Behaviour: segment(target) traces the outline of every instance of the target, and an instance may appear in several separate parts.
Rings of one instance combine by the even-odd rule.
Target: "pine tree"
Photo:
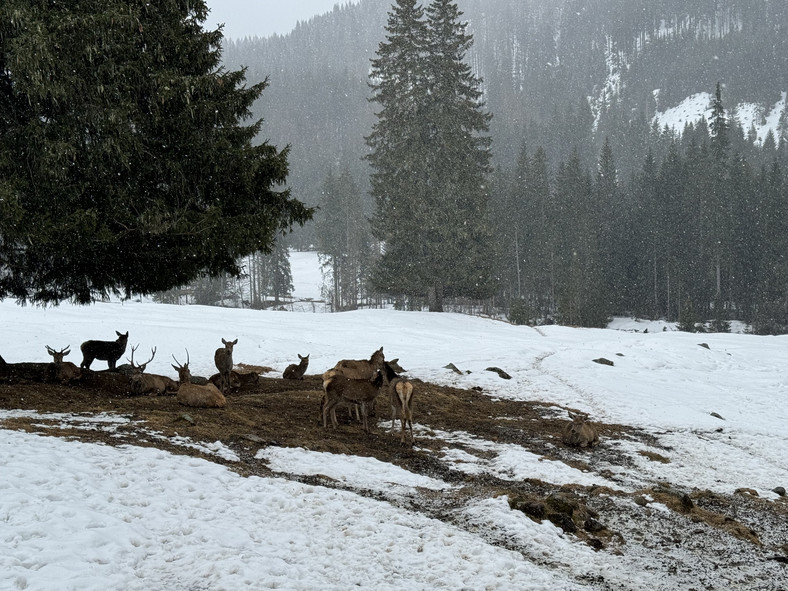
[[[271,248],[277,232],[309,219],[311,212],[280,187],[288,175],[287,149],[279,150],[269,144],[251,145],[262,124],[242,125],[267,82],[244,87],[245,71],[227,71],[220,66],[221,31],[203,31],[207,10],[205,2],[89,0],[53,4],[39,0],[5,0],[0,7],[0,296],[40,302],[55,302],[71,298],[83,304],[108,294],[152,293],[183,284],[203,273],[215,276],[240,273],[238,261],[250,253]]]
[[[283,298],[291,295],[294,289],[292,273],[289,255],[289,251],[284,240],[280,237],[276,241],[272,252],[268,255],[269,261],[268,285],[269,293],[273,296],[275,304],[279,304]]]
[[[411,1],[399,0],[389,15],[387,42],[381,44],[372,71],[373,100],[382,106],[368,143],[372,151],[369,158],[373,168],[372,189],[378,208],[372,231],[384,244],[384,252],[373,274],[373,283],[383,291],[427,298],[431,310],[442,311],[444,296],[485,297],[491,290],[490,227],[488,217],[487,175],[491,173],[488,130],[490,115],[482,111],[480,83],[464,60],[472,41],[460,19],[461,13],[452,1],[434,0],[426,10],[426,22],[420,9]]]
[[[357,308],[363,289],[371,256],[371,246],[369,238],[368,223],[364,213],[360,190],[346,167],[338,177],[330,171],[324,183],[319,217],[317,221],[316,232],[318,243],[318,252],[325,257],[330,279],[328,290],[334,311]]]
[[[709,165],[707,169],[708,179],[707,235],[709,252],[713,258],[715,277],[715,289],[713,300],[720,302],[724,301],[723,288],[723,275],[725,268],[729,268],[731,247],[730,240],[732,225],[732,214],[731,210],[733,197],[729,189],[730,127],[721,98],[721,84],[717,82],[715,97],[712,101],[709,127],[710,135]]]

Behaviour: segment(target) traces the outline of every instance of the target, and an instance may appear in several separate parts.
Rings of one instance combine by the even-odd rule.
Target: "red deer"
[[[395,419],[399,416],[401,423],[401,435],[400,442],[404,445],[409,426],[410,441],[411,446],[414,442],[413,429],[412,425],[413,411],[413,384],[409,381],[399,376],[394,369],[395,365],[400,371],[404,371],[395,361],[384,363],[384,382],[388,388],[392,414],[392,421],[391,428],[394,429]]]
[[[222,337],[223,347],[216,349],[214,357],[215,365],[221,377],[220,388],[225,395],[229,392],[231,385],[230,373],[233,367],[233,360],[232,355],[234,346],[238,341],[237,337],[234,341],[227,341]]]
[[[130,379],[130,386],[132,394],[138,395],[147,394],[162,395],[168,392],[175,392],[178,387],[177,383],[169,377],[152,374],[145,374],[144,372],[147,366],[155,357],[156,349],[152,348],[152,355],[150,359],[142,364],[135,364],[133,357],[137,347],[132,347],[132,353],[130,363],[133,369]]]
[[[110,370],[114,370],[118,359],[122,356],[126,349],[129,333],[122,334],[117,331],[118,339],[115,341],[109,341],[89,340],[82,343],[80,347],[83,355],[83,360],[79,366],[85,369],[89,369],[94,359],[106,360]]]
[[[49,374],[51,378],[64,384],[77,380],[81,377],[81,369],[72,363],[64,361],[64,357],[70,353],[70,346],[64,347],[60,351],[56,351],[47,345],[46,348],[47,352],[53,357],[53,361],[51,365],[51,371]]]
[[[378,370],[372,379],[354,379],[339,375],[335,375],[329,378],[325,384],[326,391],[322,410],[323,420],[323,427],[327,429],[327,420],[330,413],[333,428],[337,429],[338,424],[335,412],[336,406],[342,401],[353,404],[359,404],[361,408],[363,430],[369,433],[368,416],[368,406],[378,395],[383,385],[383,375]]]
[[[229,371],[229,384],[227,390],[230,392],[234,392],[238,390],[241,385],[239,374],[234,371]],[[222,373],[216,373],[208,378],[209,382],[224,392],[223,384],[224,380]]]
[[[587,422],[587,417],[579,414],[574,414],[570,412],[569,415],[572,420],[564,429],[562,439],[565,444],[574,447],[594,447],[599,441],[598,435],[596,430],[591,424]]]
[[[369,360],[341,360],[333,367],[322,374],[323,385],[325,390],[327,381],[332,377],[340,375],[353,379],[357,379],[368,380],[373,378],[377,372],[382,372],[385,361],[383,351],[383,346],[372,354]]]
[[[326,385],[329,379],[339,375],[353,379],[357,379],[368,380],[373,378],[377,372],[382,372],[385,361],[383,351],[383,346],[372,354],[369,360],[341,360],[333,367],[322,374],[322,379],[324,391],[326,391]],[[326,397],[324,395],[321,401],[321,415],[325,403]],[[374,400],[371,407],[374,412]],[[350,411],[352,417],[352,405]]]
[[[192,378],[189,368],[189,359],[187,350],[187,361],[183,366],[173,357],[178,366],[171,366],[178,372],[179,378],[179,385],[177,393],[177,398],[178,402],[187,406],[207,408],[221,408],[226,406],[226,399],[216,386],[210,383],[203,385],[195,384],[191,382]]]
[[[291,364],[283,371],[283,379],[294,380],[302,380],[308,366],[309,360],[309,354],[304,357],[299,354],[297,354],[300,360],[299,364]]]

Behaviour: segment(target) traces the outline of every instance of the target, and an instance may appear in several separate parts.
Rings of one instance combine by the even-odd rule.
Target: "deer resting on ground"
[[[122,334],[116,330],[118,337],[116,341],[109,341],[89,340],[82,343],[80,347],[83,355],[83,360],[79,366],[89,370],[94,359],[106,360],[110,370],[114,370],[118,359],[122,356],[126,349],[129,333]]]
[[[155,358],[156,348],[152,348],[152,355],[149,360],[141,364],[135,364],[134,359],[134,353],[138,347],[132,347],[131,359],[129,361],[133,369],[130,378],[130,384],[132,393],[136,395],[149,394],[162,395],[168,392],[174,392],[178,389],[178,385],[175,381],[168,377],[154,374],[145,374],[144,372],[148,364]]]
[[[599,440],[596,429],[587,421],[587,417],[583,415],[569,412],[572,422],[566,425],[563,432],[562,439],[565,444],[574,447],[593,447],[598,444]]]
[[[299,364],[291,364],[283,371],[283,379],[294,380],[302,380],[307,369],[309,361],[309,353],[306,357],[297,354],[300,360]]]
[[[173,357],[177,365],[171,365],[178,372],[179,378],[179,385],[177,393],[177,398],[178,402],[187,406],[206,408],[221,408],[226,406],[226,398],[218,388],[211,383],[200,385],[191,382],[192,378],[189,368],[189,356],[187,351],[187,362],[182,365]]]
[[[81,377],[81,369],[73,363],[64,361],[64,357],[70,353],[70,346],[64,347],[60,351],[56,351],[47,345],[45,350],[53,357],[52,368],[52,372],[50,376],[61,383],[65,384],[78,379]]]

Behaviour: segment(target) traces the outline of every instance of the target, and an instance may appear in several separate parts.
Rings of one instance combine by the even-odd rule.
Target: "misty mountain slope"
[[[701,92],[712,93],[718,80],[722,85],[727,109],[744,103],[762,119],[781,100],[788,68],[788,9],[784,3],[755,1],[599,0],[459,0],[475,42],[468,59],[483,80],[484,100],[494,116],[491,126],[495,163],[510,169],[524,140],[531,146],[543,145],[553,163],[566,159],[576,145],[586,163],[595,162],[605,136],[616,138],[622,178],[641,164],[636,129],[648,129],[657,111],[664,111]],[[363,183],[368,173],[360,158],[366,149],[363,139],[375,121],[367,81],[370,60],[383,40],[390,0],[363,0],[357,5],[338,6],[332,13],[315,18],[282,38],[227,40],[223,57],[229,67],[247,66],[250,83],[269,77],[270,85],[255,108],[255,117],[264,117],[263,137],[278,145],[292,145],[290,183],[297,198],[315,204],[328,169],[345,166]]]

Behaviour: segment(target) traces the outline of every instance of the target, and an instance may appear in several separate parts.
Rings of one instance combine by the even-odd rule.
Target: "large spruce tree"
[[[282,188],[288,172],[287,153],[267,143],[252,145],[262,123],[242,124],[267,83],[244,86],[244,71],[227,71],[219,66],[222,32],[202,29],[208,11],[204,1],[78,0],[62,4],[37,0],[4,0],[0,8],[0,297],[47,303],[70,298],[83,304],[108,294],[150,293],[183,284],[197,276],[239,272],[237,260],[253,252],[270,250],[277,233],[308,219],[312,213]]]
[[[444,296],[483,296],[489,294],[491,271],[490,240],[486,178],[490,170],[490,140],[487,134],[490,115],[484,113],[479,80],[464,60],[472,43],[455,2],[435,0],[424,11],[411,0],[398,0],[389,15],[386,41],[381,43],[372,70],[373,100],[380,105],[377,121],[368,140],[371,151],[369,159],[373,168],[372,189],[378,208],[373,227],[374,235],[384,243],[384,252],[372,278],[377,287],[387,292],[427,298],[432,311],[442,311]]]

